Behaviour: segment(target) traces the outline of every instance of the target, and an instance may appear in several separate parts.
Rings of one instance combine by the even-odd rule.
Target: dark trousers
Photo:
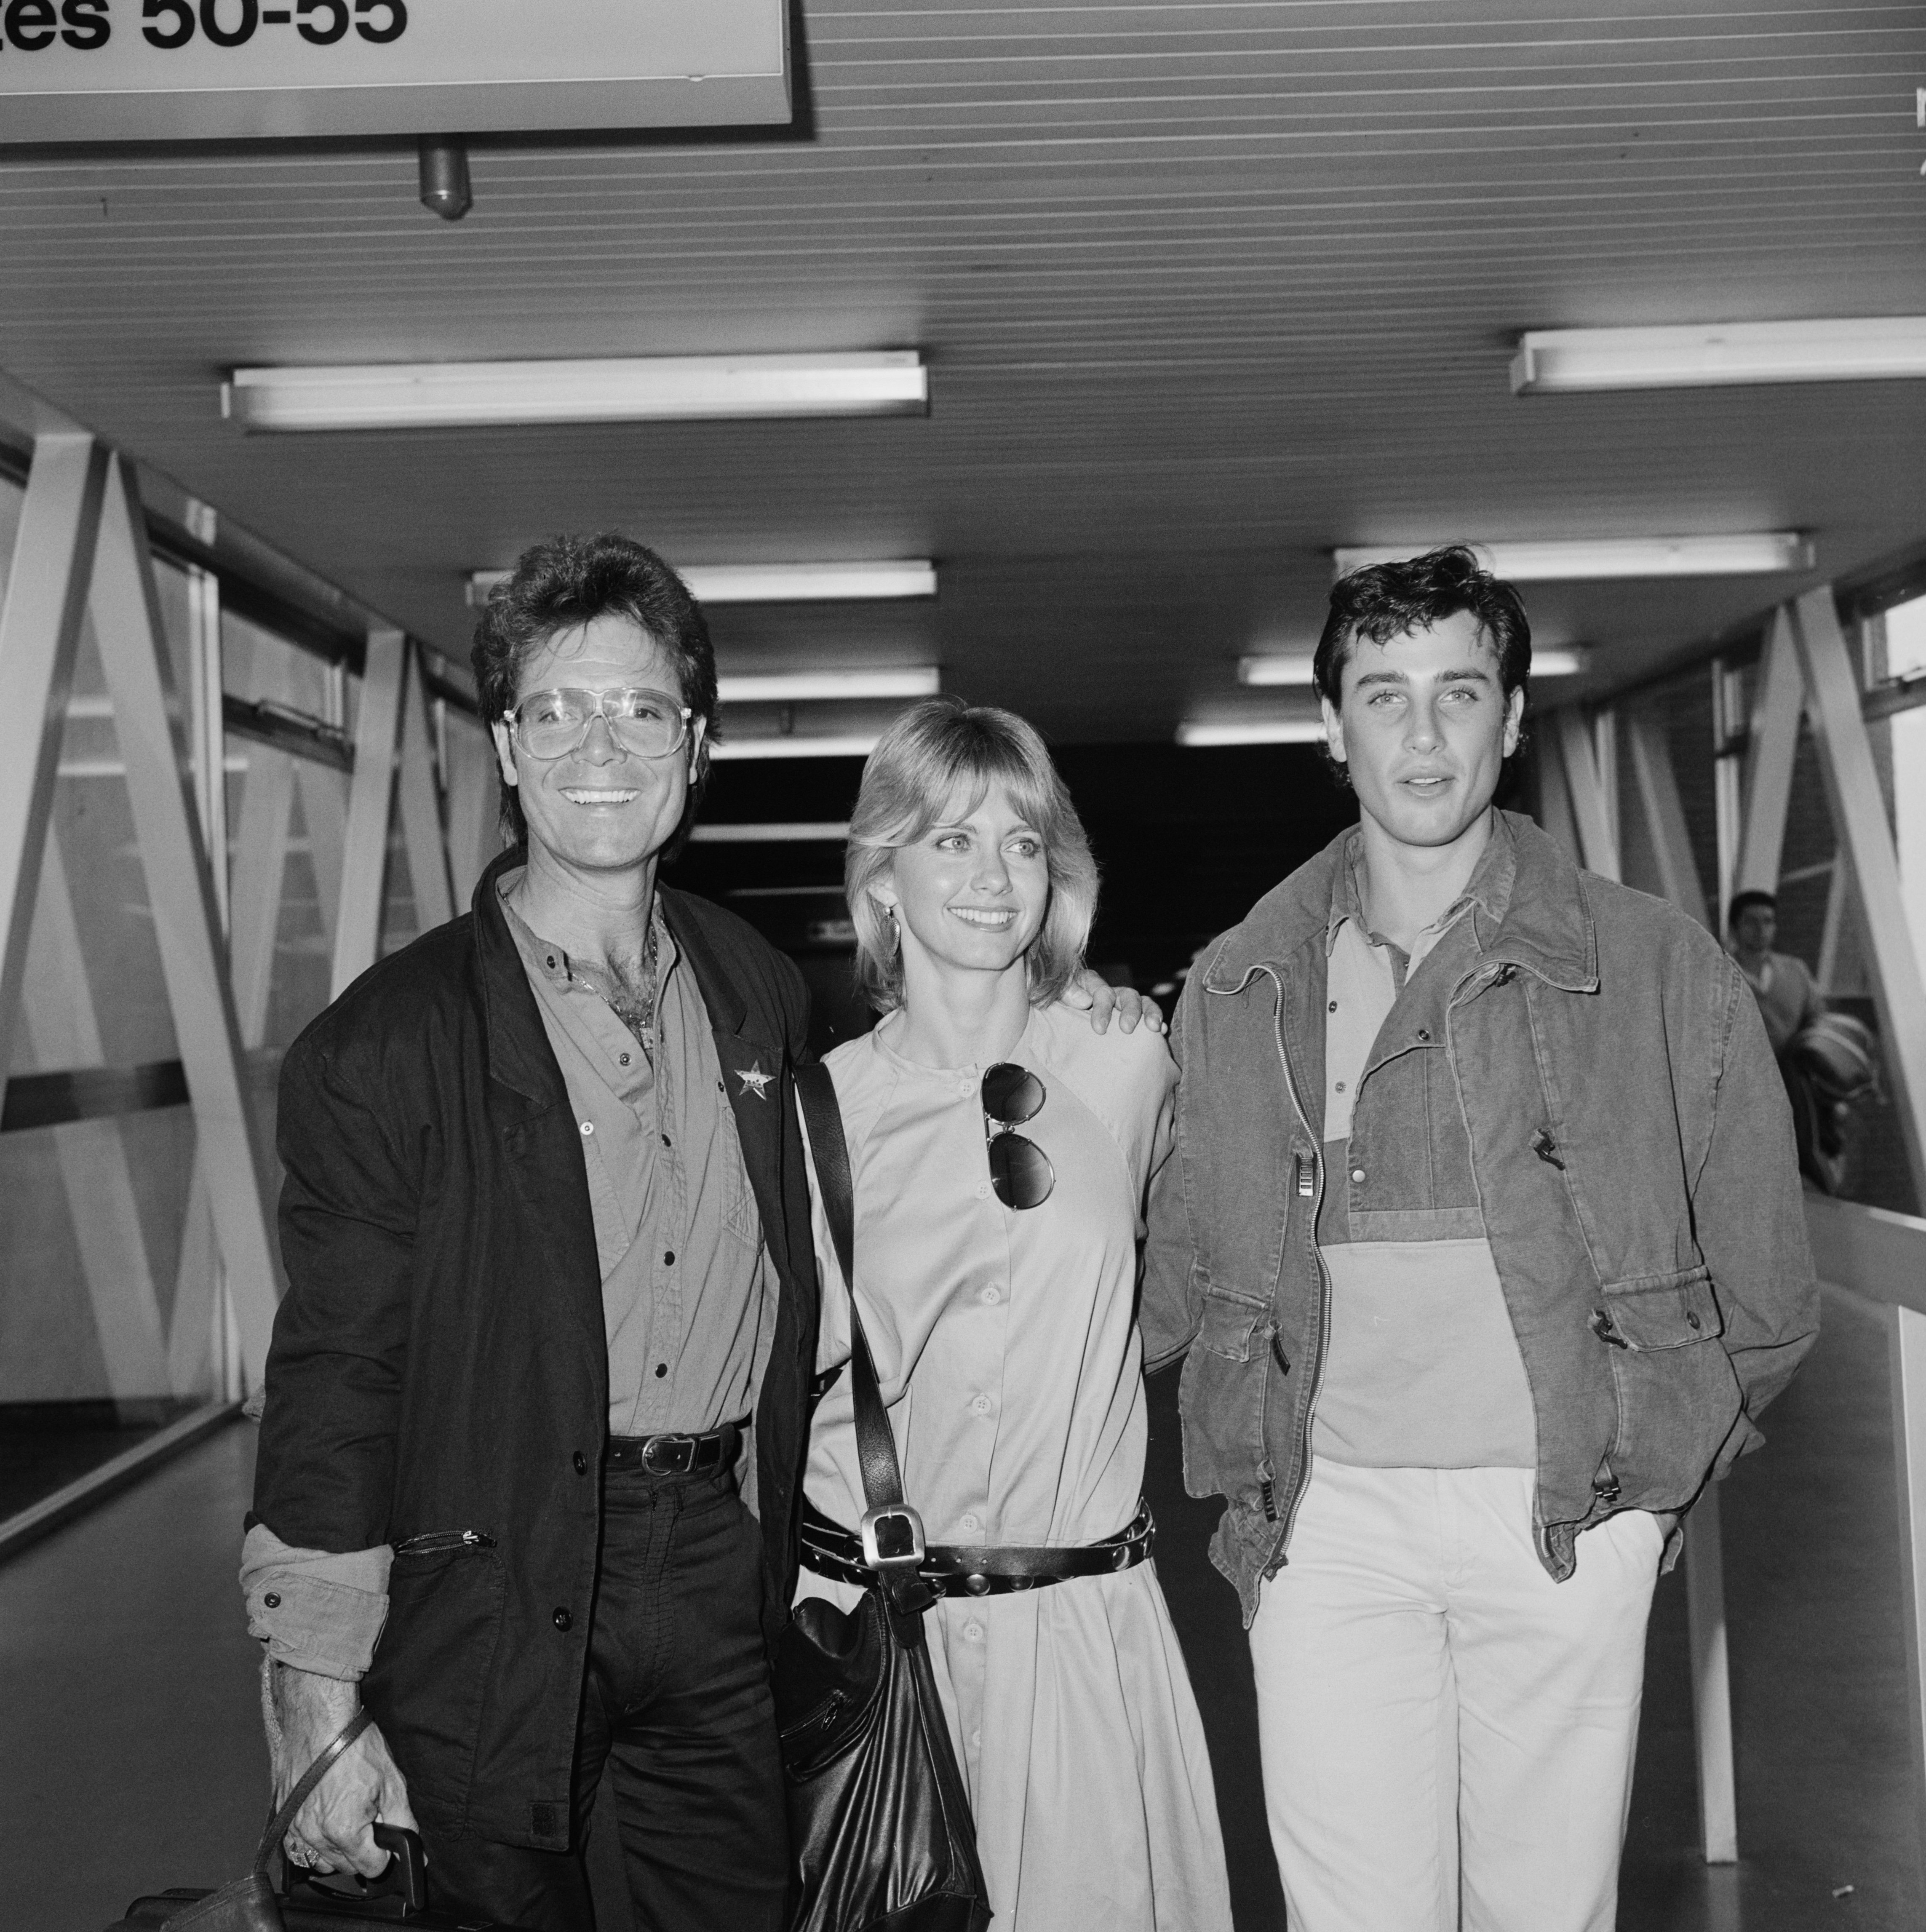
[[[786,1924],[789,1874],[784,1795],[760,1612],[761,1534],[729,1476],[654,1477],[637,1468],[605,1474],[604,1541],[574,1774],[574,1849],[568,1853],[538,1852],[472,1838],[426,1838],[431,1904],[444,1912],[482,1916],[534,1932],[590,1932],[595,1924],[582,1856],[598,1788],[605,1771],[614,1786],[622,1856],[638,1932],[780,1932]]]

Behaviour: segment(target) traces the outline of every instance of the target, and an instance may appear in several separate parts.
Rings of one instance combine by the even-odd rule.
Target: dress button
[[[980,1641],[984,1635],[984,1626],[973,1618],[964,1624],[962,1634],[966,1639],[972,1642]]]
[[[980,1417],[987,1416],[992,1412],[993,1405],[988,1396],[980,1394],[974,1397],[969,1406],[973,1412]]]
[[[1365,1183],[1366,1178],[1366,1171],[1361,1168],[1354,1168],[1350,1171],[1349,1178],[1353,1184],[1360,1185]]]
[[[586,1474],[587,1466],[586,1460],[583,1453],[578,1450],[573,1454],[572,1459],[572,1466],[578,1474]]]
[[[975,1512],[965,1512],[960,1520],[960,1527],[964,1532],[974,1534],[978,1532],[981,1528],[981,1517]]]
[[[553,1622],[556,1630],[566,1633],[572,1628],[572,1613],[566,1607],[558,1607],[553,1612]]]
[[[986,1305],[994,1306],[1000,1303],[1003,1298],[1001,1292],[997,1287],[992,1286],[985,1287],[980,1293],[980,1300]]]
[[[977,1198],[986,1198],[991,1192],[990,1185],[986,1181],[977,1184],[975,1191]]]
[[[580,1133],[585,1137],[592,1136],[595,1130],[592,1123],[584,1121],[580,1125]]]

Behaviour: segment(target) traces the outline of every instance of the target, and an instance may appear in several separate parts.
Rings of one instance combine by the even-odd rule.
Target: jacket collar
[[[1501,812],[1498,828],[1468,891],[1480,962],[1512,964],[1568,992],[1596,992],[1598,984],[1596,932],[1581,875],[1561,847],[1527,817]],[[1308,943],[1326,941],[1345,892],[1358,830],[1350,827],[1258,903],[1244,922],[1222,939],[1204,973],[1205,991],[1219,994],[1240,992],[1258,971],[1279,969]],[[1508,892],[1502,890],[1508,866],[1511,872]]]
[[[490,1075],[540,1106],[564,1104],[567,1094],[500,896],[499,881],[504,874],[525,863],[525,854],[518,848],[500,854],[485,870],[471,901],[484,1003]],[[669,933],[692,973],[712,1028],[774,1052],[780,1044],[745,1031],[748,1004],[739,982],[710,940],[695,911],[699,902],[658,883],[656,893]]]

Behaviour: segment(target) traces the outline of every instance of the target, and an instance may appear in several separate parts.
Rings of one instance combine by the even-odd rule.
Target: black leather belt
[[[679,1475],[706,1472],[733,1466],[742,1438],[742,1425],[733,1422],[700,1434],[661,1433],[639,1437],[613,1436],[609,1440],[606,1462],[608,1469],[639,1468],[654,1475]]]
[[[916,1572],[938,1596],[974,1596],[1025,1591],[1080,1576],[1112,1574],[1131,1568],[1150,1556],[1155,1529],[1148,1502],[1141,1501],[1136,1516],[1128,1528],[1099,1543],[1086,1546],[929,1546]],[[877,1582],[877,1573],[864,1562],[861,1538],[824,1515],[805,1496],[800,1512],[801,1562],[811,1571],[838,1581],[866,1586]]]

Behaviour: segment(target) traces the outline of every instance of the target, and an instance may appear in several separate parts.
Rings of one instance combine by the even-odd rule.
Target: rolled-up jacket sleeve
[[[358,1681],[368,1669],[384,1624],[388,1608],[387,1583],[392,1552],[388,1544],[344,1553],[296,1548],[284,1542],[263,1524],[256,1523],[245,1537],[239,1577],[248,1611],[249,1634],[266,1645],[269,1658],[298,1669],[341,1681]]]
[[[1730,970],[1726,1024],[1709,1144],[1693,1191],[1694,1232],[1724,1316],[1723,1342],[1741,1387],[1746,1411],[1719,1457],[1720,1471],[1761,1439],[1750,1422],[1786,1386],[1817,1336],[1820,1303],[1810,1251],[1790,1106],[1756,1003],[1736,969]]]

